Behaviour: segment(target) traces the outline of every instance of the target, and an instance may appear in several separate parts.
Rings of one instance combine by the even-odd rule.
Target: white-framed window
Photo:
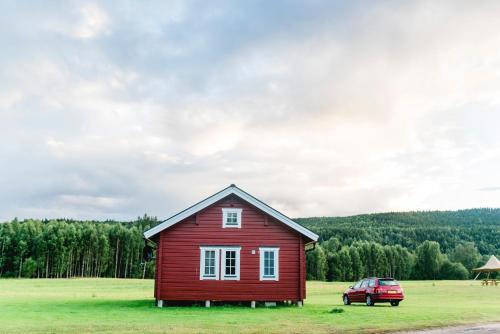
[[[242,209],[240,208],[224,208],[222,209],[223,215],[223,228],[241,228],[242,218]]]
[[[279,248],[275,247],[259,247],[260,261],[260,280],[272,280],[279,281]]]
[[[222,261],[221,270],[221,280],[240,280],[240,247],[231,247],[229,248],[221,248],[221,257]]]
[[[219,280],[219,267],[220,249],[217,247],[200,247],[200,280]]]
[[[200,249],[200,280],[240,280],[240,253],[241,247],[229,246],[202,246]]]

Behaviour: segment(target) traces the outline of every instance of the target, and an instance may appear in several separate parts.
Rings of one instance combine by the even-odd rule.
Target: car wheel
[[[346,295],[343,296],[343,301],[344,305],[350,305],[351,303],[348,296]]]
[[[399,306],[399,301],[392,301],[390,302],[391,306]]]
[[[366,305],[369,306],[374,306],[374,302],[371,295],[367,295],[366,298]]]

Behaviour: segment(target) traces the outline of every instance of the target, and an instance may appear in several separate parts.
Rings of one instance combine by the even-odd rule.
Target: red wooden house
[[[175,215],[144,233],[146,239],[155,242],[157,249],[156,258],[155,296],[158,306],[162,307],[165,301],[205,301],[206,306],[210,306],[210,301],[250,301],[253,308],[256,301],[272,302],[281,301],[292,301],[301,306],[306,295],[305,278],[305,250],[317,241],[318,236],[234,185],[232,185]]]

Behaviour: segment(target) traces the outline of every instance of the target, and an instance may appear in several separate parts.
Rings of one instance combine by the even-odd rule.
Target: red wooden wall
[[[180,300],[245,301],[264,301],[303,300],[305,296],[305,250],[303,236],[299,233],[235,196],[230,196],[198,213],[198,225],[194,216],[183,221],[161,232],[158,242],[155,293],[156,299],[176,301]],[[200,264],[200,246],[223,246],[241,246],[240,261],[240,281],[222,280],[199,280]],[[279,247],[279,281],[259,281],[259,247],[267,246]],[[242,208],[242,228],[222,228],[222,207],[232,207]],[[255,249],[255,254],[250,253]]]

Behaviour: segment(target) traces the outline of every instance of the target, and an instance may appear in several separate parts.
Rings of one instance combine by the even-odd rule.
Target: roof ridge
[[[144,237],[148,239],[175,224],[211,205],[231,194],[235,195],[270,215],[291,228],[314,241],[318,240],[319,236],[308,229],[290,219],[290,218],[248,193],[238,187],[234,184],[231,185],[185,209],[170,217],[163,221],[158,225],[144,232]]]

